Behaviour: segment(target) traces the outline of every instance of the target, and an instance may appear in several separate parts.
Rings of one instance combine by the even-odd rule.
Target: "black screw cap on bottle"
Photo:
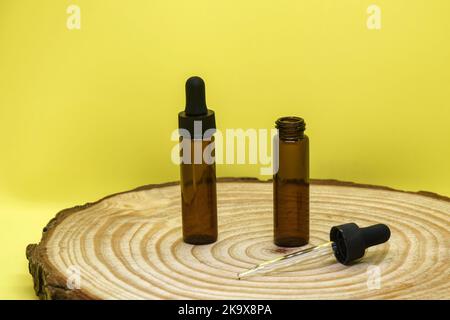
[[[363,228],[359,228],[359,226],[354,223],[349,223],[333,227],[330,231],[330,241],[334,242],[333,249],[336,259],[342,264],[347,265],[356,260],[364,256],[366,248],[383,243],[389,240],[391,232],[388,226],[383,224],[378,224]]]
[[[185,86],[186,94],[186,103],[185,110],[179,113],[178,120],[180,129],[186,129],[190,134],[191,138],[202,139],[205,132],[211,129],[216,129],[215,118],[214,111],[208,109],[206,104],[205,85],[203,79],[197,76],[193,76],[188,79]],[[196,122],[201,125],[202,130],[196,133],[194,123]],[[208,132],[213,133],[213,130]]]

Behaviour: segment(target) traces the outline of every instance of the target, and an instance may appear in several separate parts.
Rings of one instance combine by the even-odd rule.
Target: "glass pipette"
[[[317,246],[312,247],[285,255],[262,263],[257,265],[251,269],[241,273],[238,273],[238,279],[258,274],[263,274],[267,273],[287,267],[292,265],[322,256],[328,254],[332,253],[332,246],[333,242],[330,241]]]

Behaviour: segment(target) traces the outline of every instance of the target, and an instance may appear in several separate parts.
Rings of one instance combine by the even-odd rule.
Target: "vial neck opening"
[[[278,130],[278,135],[281,140],[294,141],[298,140],[303,138],[306,125],[304,119],[299,117],[289,116],[291,117],[285,117],[279,118],[276,122],[276,127]]]

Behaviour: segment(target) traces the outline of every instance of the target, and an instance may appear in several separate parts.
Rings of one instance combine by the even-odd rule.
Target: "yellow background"
[[[450,1],[446,0],[340,0],[305,1],[283,0],[192,0],[188,1],[146,0],[135,1],[91,0],[66,1],[44,0],[0,0],[0,222],[2,228],[0,242],[0,298],[35,298],[24,254],[26,244],[39,241],[43,225],[60,209],[94,200],[104,195],[146,184],[178,179],[179,168],[170,162],[171,132],[177,127],[177,113],[184,105],[184,80],[191,75],[200,75],[206,80],[208,104],[216,111],[218,128],[271,128],[276,118],[285,114],[305,117],[311,142],[311,176],[385,185],[408,190],[427,190],[450,196],[450,19]],[[256,165],[218,166],[218,176],[238,175],[255,176],[260,171]],[[367,30],[367,8],[373,2],[382,9],[382,30]],[[68,30],[66,9],[71,3],[81,7],[81,30]]]

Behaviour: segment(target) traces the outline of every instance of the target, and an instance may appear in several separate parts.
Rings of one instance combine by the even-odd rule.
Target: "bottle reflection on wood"
[[[305,127],[305,123],[302,118],[294,117],[284,117],[276,120],[276,127],[278,130],[279,141],[278,170],[274,175],[273,188],[274,186],[274,243],[279,246],[290,247],[301,246],[309,243],[309,142],[308,138],[304,133]]]

